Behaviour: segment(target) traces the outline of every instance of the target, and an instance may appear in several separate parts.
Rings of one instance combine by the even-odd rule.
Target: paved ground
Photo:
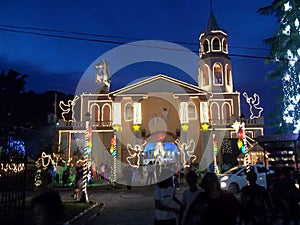
[[[107,190],[103,191],[91,190],[89,196],[91,201],[100,203],[95,207],[89,212],[85,215],[70,224],[75,225],[83,224],[96,225],[152,225],[154,220],[154,204],[153,197],[154,185],[151,186],[133,187],[132,190],[120,189],[115,189]],[[182,191],[182,189],[177,193],[179,198]]]

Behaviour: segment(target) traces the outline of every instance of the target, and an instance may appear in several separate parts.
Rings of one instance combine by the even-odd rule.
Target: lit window
[[[222,68],[221,64],[217,63],[214,66],[214,84],[223,84],[223,80],[222,79],[223,75],[222,72]]]
[[[231,85],[232,81],[231,76],[231,69],[229,65],[227,63],[226,67],[226,71],[227,85]]]

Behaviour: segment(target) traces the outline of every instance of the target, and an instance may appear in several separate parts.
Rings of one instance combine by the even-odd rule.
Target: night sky
[[[197,54],[199,47],[198,40],[201,33],[205,30],[210,12],[210,1],[183,0],[123,1],[67,1],[18,1],[1,1],[0,14],[0,68],[6,70],[12,68],[23,74],[27,74],[26,85],[26,91],[32,90],[38,93],[42,93],[48,90],[55,90],[71,94],[75,93],[78,83],[88,69],[99,59],[123,44],[143,40],[155,40],[176,43],[167,45],[170,49],[160,46],[159,52],[169,51],[179,55],[183,54],[174,46],[181,42],[182,48],[186,48]],[[232,61],[234,85],[234,89],[242,93],[246,91],[250,96],[257,92],[261,97],[261,106],[265,107],[264,116],[271,112],[274,93],[272,89],[272,83],[265,81],[265,76],[272,67],[265,65],[264,59],[256,58],[256,56],[263,57],[267,56],[269,51],[263,40],[271,36],[278,27],[275,18],[257,14],[258,8],[271,4],[271,0],[252,0],[234,1],[212,0],[212,8],[219,26],[227,32],[229,49]],[[196,84],[197,76],[197,60],[184,61],[190,69],[188,76],[182,69],[159,60],[149,59],[156,62],[138,62],[124,67],[121,57],[117,61],[109,57],[118,55],[114,52],[107,57],[110,64],[112,77],[112,89],[119,88],[133,81],[160,73]],[[152,53],[150,48],[143,46],[131,46],[131,50],[123,58],[130,58],[133,51],[137,51],[141,54],[143,59],[150,54],[158,54],[169,58],[168,53]],[[247,108],[241,95],[243,114],[248,115]],[[21,27],[34,28],[38,29],[26,29]]]

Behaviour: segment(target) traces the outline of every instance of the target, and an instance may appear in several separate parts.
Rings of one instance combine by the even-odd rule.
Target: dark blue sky
[[[85,38],[125,43],[140,40],[161,40],[171,42],[182,42],[195,43],[183,46],[197,52],[199,48],[198,41],[199,35],[204,31],[207,24],[210,11],[210,0],[204,0],[200,1],[192,0],[115,1],[117,0],[68,1],[55,0],[49,1],[11,1],[1,1],[0,14],[0,68],[7,70],[11,68],[29,76],[26,83],[26,90],[32,90],[39,93],[49,90],[56,90],[72,94],[85,71],[98,57],[110,50],[119,46],[118,44],[70,39],[36,35],[7,31],[16,29],[2,25],[21,26],[84,33],[133,38],[134,39],[113,38],[77,35],[69,33],[59,33],[22,29],[22,31],[65,36],[81,39]],[[273,17],[262,16],[257,13],[258,8],[271,4],[271,0],[250,0],[236,1],[213,0],[213,10],[219,26],[225,30],[228,36],[229,53],[256,56],[268,56],[268,50],[256,50],[252,48],[268,49],[262,40],[271,36],[278,27]],[[235,83],[234,90],[242,92],[246,91],[250,96],[255,92],[259,94],[266,114],[272,110],[272,84],[265,82],[264,77],[271,66],[265,66],[264,59],[258,59],[232,56],[233,78]],[[120,87],[130,80],[161,73],[178,78],[183,78],[182,71],[158,63],[135,64],[118,71],[112,79],[112,87]],[[195,73],[196,78],[197,65],[194,65]]]

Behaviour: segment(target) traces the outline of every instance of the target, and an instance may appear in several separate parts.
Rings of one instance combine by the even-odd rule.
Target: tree
[[[269,16],[271,15],[275,17],[279,23],[279,27],[271,37],[265,40],[265,43],[271,47],[269,58],[266,63],[274,62],[276,66],[274,70],[269,73],[267,77],[274,80],[279,79],[281,80],[282,97],[278,103],[277,108],[277,112],[279,116],[281,126],[279,130],[281,132],[291,132],[298,133],[300,130],[300,84],[299,80],[300,74],[300,0],[274,0],[271,5],[263,7],[258,10],[258,13]]]

